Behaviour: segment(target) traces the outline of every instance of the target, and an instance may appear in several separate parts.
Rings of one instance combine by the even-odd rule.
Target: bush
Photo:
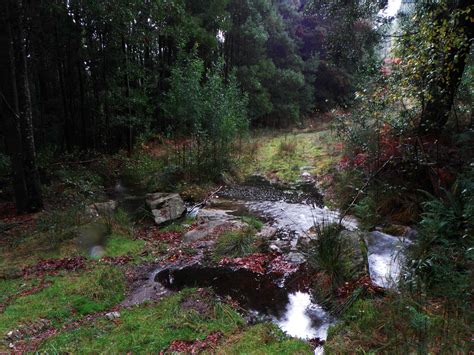
[[[316,239],[312,240],[306,252],[308,261],[311,267],[317,270],[323,271],[329,278],[331,284],[335,287],[349,278],[351,273],[350,260],[350,243],[341,234],[344,228],[340,225],[335,223],[331,224],[324,224],[315,226],[316,234]]]
[[[450,191],[444,191],[444,198],[440,199],[430,195],[428,200],[423,205],[424,210],[419,227],[419,236],[411,249],[409,257],[411,261],[408,265],[404,279],[407,286],[414,291],[422,291],[436,297],[447,297],[452,305],[467,305],[472,294],[472,288],[470,283],[472,279],[472,265],[474,258],[474,172],[472,168],[468,173],[461,175]]]
[[[355,216],[359,219],[360,223],[360,227],[365,228],[363,229],[369,230],[373,229],[381,220],[381,216],[379,214],[377,210],[377,204],[372,196],[365,196],[362,200],[355,204],[353,208]]]

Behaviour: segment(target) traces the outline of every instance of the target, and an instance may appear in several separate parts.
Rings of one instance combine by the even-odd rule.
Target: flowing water
[[[213,287],[217,294],[234,297],[244,307],[259,320],[271,320],[289,335],[303,339],[313,339],[326,340],[328,329],[336,320],[324,309],[313,300],[309,293],[290,287],[287,280],[274,280],[272,276],[256,274],[246,270],[221,267],[206,267],[193,265],[188,267],[162,269],[150,274],[150,290],[177,290],[187,287]],[[289,247],[287,251],[294,252],[301,238],[312,238],[311,229],[317,224],[339,222],[339,213],[318,204],[319,196],[313,197],[297,192],[282,191],[266,186],[262,188],[253,186],[248,189],[242,187],[232,188],[231,193],[223,193],[231,210],[244,208],[254,214],[264,218],[270,226],[278,230],[277,239],[286,235],[289,240]],[[375,284],[388,288],[395,288],[400,272],[400,264],[403,260],[403,250],[409,243],[396,237],[378,232],[373,232],[367,235],[368,258],[370,277]],[[136,210],[136,199],[128,194],[129,190],[118,184],[114,190],[121,204]],[[342,224],[349,230],[357,230],[357,220],[345,217]],[[322,347],[318,347],[314,353],[322,354]],[[191,213],[198,213],[196,208]],[[157,289],[153,284],[160,284]]]

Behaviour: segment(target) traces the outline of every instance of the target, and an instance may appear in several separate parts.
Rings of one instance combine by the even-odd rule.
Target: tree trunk
[[[2,11],[4,15],[2,21],[1,49],[3,53],[9,53],[8,57],[3,55],[1,68],[2,74],[2,115],[7,119],[9,130],[9,148],[13,170],[13,182],[17,209],[19,213],[39,211],[43,206],[38,171],[36,164],[36,155],[34,142],[31,99],[29,86],[25,46],[25,36],[23,27],[21,3],[9,0],[2,4]]]
[[[446,124],[449,118],[454,102],[470,52],[470,48],[474,35],[474,25],[473,27],[469,16],[461,16],[458,25],[466,35],[468,39],[466,45],[456,46],[452,47],[447,55],[443,64],[443,74],[440,79],[430,84],[430,89],[431,99],[427,102],[422,115],[418,129],[420,134],[430,133],[438,135]],[[453,1],[448,2],[449,12],[466,9],[470,6],[470,0]],[[448,12],[441,18],[437,19],[441,22],[446,21],[446,17],[450,17]]]

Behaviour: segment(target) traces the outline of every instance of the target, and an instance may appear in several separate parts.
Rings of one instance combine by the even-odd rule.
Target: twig
[[[349,205],[341,215],[339,220],[339,224],[341,224],[343,220],[353,206],[356,202],[362,193],[368,186],[372,180],[374,178],[385,168],[387,164],[393,160],[394,156],[393,155],[387,160],[386,160],[384,164],[372,175],[371,175],[362,188],[358,190],[358,192]]]
[[[198,208],[204,207],[212,197],[220,191],[223,187],[222,185],[220,186],[209,194],[200,202],[196,204],[191,207],[190,211],[192,211]]]

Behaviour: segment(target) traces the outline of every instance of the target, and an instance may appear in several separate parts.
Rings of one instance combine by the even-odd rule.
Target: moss
[[[270,323],[265,323],[253,326],[242,332],[229,337],[220,347],[216,349],[216,353],[221,354],[307,354],[313,354],[312,347],[306,342],[296,339],[288,337],[275,325]]]
[[[78,274],[72,273],[56,277],[47,277],[53,284],[39,292],[14,300],[0,315],[0,334],[4,334],[9,330],[13,329],[20,324],[40,318],[49,319],[56,325],[61,324],[68,320],[74,319],[86,314],[106,310],[119,302],[124,298],[125,286],[125,280],[122,272],[117,268],[109,266],[99,266],[92,270]]]
[[[181,302],[191,293],[197,292],[192,289],[188,289],[164,299],[156,305],[143,305],[135,308],[122,310],[120,321],[115,323],[101,319],[96,321],[92,324],[86,325],[74,330],[61,333],[50,339],[42,346],[41,351],[52,352],[110,352],[114,353],[121,352],[151,352],[156,353],[166,349],[175,339],[191,341],[197,339],[203,339],[212,332],[220,331],[227,335],[232,333],[244,325],[244,321],[240,315],[227,305],[214,300],[211,306],[212,312],[202,316],[194,310],[181,307]]]
[[[144,249],[145,243],[143,240],[134,240],[129,237],[118,234],[112,234],[108,239],[105,249],[105,255],[113,257],[115,256],[130,255],[135,255],[140,253]]]

